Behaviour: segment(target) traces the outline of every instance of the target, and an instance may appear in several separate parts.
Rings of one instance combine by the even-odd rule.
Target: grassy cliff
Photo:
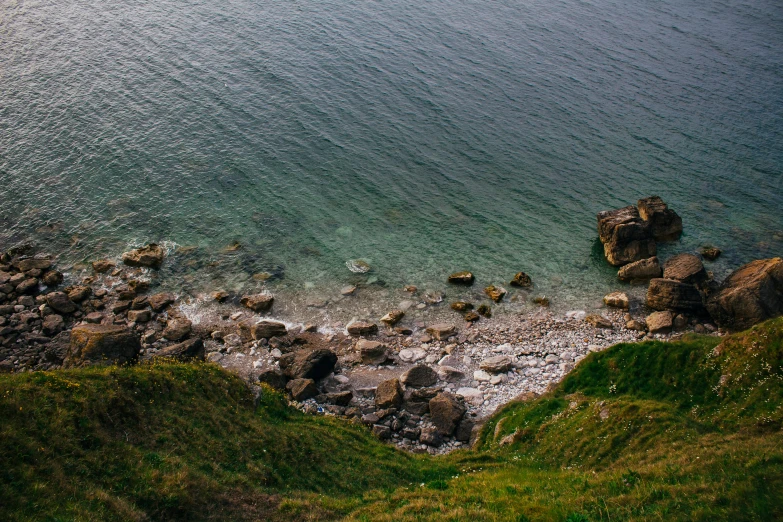
[[[438,458],[408,455],[379,443],[364,428],[336,419],[306,416],[286,406],[281,397],[267,390],[257,402],[241,380],[211,365],[164,365],[0,375],[0,518],[7,520],[501,520],[770,520],[783,518],[783,318],[728,338],[691,337],[672,343],[621,344],[587,358],[556,388],[542,398],[508,405],[484,427],[477,448]]]

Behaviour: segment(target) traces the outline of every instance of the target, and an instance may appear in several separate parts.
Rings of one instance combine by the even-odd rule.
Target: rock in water
[[[529,275],[523,272],[518,272],[513,278],[510,283],[510,285],[523,288],[529,288],[533,286],[532,280]]]
[[[124,264],[134,267],[139,267],[160,268],[165,256],[165,251],[157,244],[152,243],[144,247],[127,252],[122,255],[122,260]]]
[[[95,365],[128,364],[136,362],[141,348],[139,339],[132,330],[122,326],[114,325],[83,324],[75,327],[71,332],[70,343],[64,366],[69,367],[77,367]]]
[[[153,359],[172,359],[180,361],[193,360],[198,360],[203,361],[205,357],[205,350],[203,341],[197,337],[165,348],[153,355]]]
[[[696,286],[688,283],[684,283],[676,280],[658,278],[650,281],[646,297],[647,306],[655,310],[671,310],[681,312],[689,312],[697,314],[703,312],[703,307],[702,296]]]
[[[429,401],[429,408],[432,421],[440,434],[446,436],[450,436],[455,430],[466,410],[464,404],[454,395],[445,392],[441,392]]]
[[[702,248],[700,252],[703,258],[709,261],[714,261],[721,255],[722,251],[721,249],[715,247],[711,247],[707,246]]]
[[[418,365],[413,367],[403,374],[400,379],[400,382],[406,386],[418,388],[422,387],[431,386],[437,383],[438,379],[437,373],[431,368],[425,365]]]
[[[612,292],[604,297],[603,300],[606,305],[611,307],[623,309],[629,309],[629,299],[627,294],[623,292]]]
[[[107,260],[100,260],[92,262],[93,270],[97,273],[104,273],[108,272],[116,267],[116,265],[114,262]]]
[[[783,258],[777,257],[772,259],[756,260],[741,267],[730,275],[707,301],[707,310],[718,325],[735,330],[744,329],[767,319],[783,314]]]
[[[456,302],[455,302],[450,305],[451,309],[458,312],[465,312],[473,309],[473,305],[467,302],[460,301]]]
[[[692,254],[684,253],[675,256],[666,261],[663,268],[663,278],[677,280],[685,283],[698,284],[704,281],[708,278],[706,271],[700,258]]]
[[[274,302],[274,297],[267,294],[257,294],[253,295],[246,295],[241,298],[240,303],[247,308],[257,313],[262,313],[267,312],[271,309]]]
[[[44,270],[51,268],[52,264],[52,260],[49,258],[42,258],[34,257],[32,258],[24,258],[14,261],[13,264],[20,272],[26,272],[33,269]]]
[[[633,205],[617,210],[599,212],[597,217],[599,237],[604,247],[605,256],[609,263],[615,266],[620,266],[656,255],[656,246],[649,223],[641,218],[637,209]]]
[[[359,259],[346,261],[346,266],[351,272],[356,273],[366,273],[371,271],[371,267],[366,261]]]
[[[642,199],[637,202],[639,214],[642,219],[650,223],[653,238],[657,241],[673,241],[679,239],[683,230],[682,219],[676,212],[668,208],[668,206],[659,196],[654,196]]]
[[[176,297],[170,293],[159,293],[154,295],[153,295],[148,298],[148,303],[152,309],[156,312],[160,312],[170,305],[176,301]]]
[[[648,258],[633,262],[621,267],[618,273],[618,278],[623,281],[641,281],[662,277],[662,269],[656,256]]]
[[[251,337],[256,340],[267,339],[274,337],[281,337],[287,335],[287,330],[285,324],[274,321],[260,321],[250,326]]]
[[[451,274],[448,278],[448,282],[452,284],[466,285],[467,286],[472,285],[475,279],[474,275],[468,271],[464,271]]]
[[[393,310],[382,317],[380,321],[387,325],[392,326],[398,323],[402,319],[405,314],[402,310]]]
[[[499,303],[508,292],[502,287],[491,285],[485,288],[485,293],[490,299],[496,303]]]
[[[399,379],[392,379],[381,382],[377,387],[375,393],[375,404],[377,408],[385,409],[386,408],[399,408],[403,400],[403,396]]]
[[[663,334],[672,332],[673,322],[673,314],[669,311],[661,311],[659,312],[655,312],[646,318],[646,323],[650,334]]]

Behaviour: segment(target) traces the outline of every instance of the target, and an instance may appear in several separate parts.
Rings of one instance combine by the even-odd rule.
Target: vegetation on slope
[[[209,365],[167,365],[81,370],[0,376],[0,518],[12,520],[132,519],[145,520],[324,520],[344,518],[357,520],[770,520],[783,518],[783,318],[727,338],[688,337],[681,342],[622,344],[588,357],[554,390],[535,400],[510,404],[485,425],[476,449],[438,458],[406,455],[378,442],[363,428],[330,418],[306,416],[286,406],[281,397],[266,390],[255,408],[251,392],[235,377]]]

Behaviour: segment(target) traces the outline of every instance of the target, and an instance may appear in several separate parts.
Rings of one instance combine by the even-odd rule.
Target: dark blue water
[[[505,282],[519,269],[530,273],[541,291],[569,301],[598,297],[615,285],[613,272],[596,252],[595,213],[657,193],[684,217],[685,235],[680,242],[663,248],[663,255],[714,243],[726,253],[712,268],[719,275],[753,258],[783,254],[783,4],[776,1],[602,0],[378,2],[71,1],[5,1],[0,8],[0,244],[34,242],[74,263],[118,254],[131,245],[157,240],[173,247],[163,275],[194,292],[214,285],[239,289],[262,286],[251,275],[267,271],[276,277],[264,283],[275,292],[329,292],[361,277],[395,288],[407,283],[436,288],[451,270],[472,269],[483,283]],[[374,268],[368,276],[351,275],[344,262],[361,257]],[[235,240],[242,245],[238,251],[222,252]],[[195,251],[175,252],[175,247],[198,247]]]

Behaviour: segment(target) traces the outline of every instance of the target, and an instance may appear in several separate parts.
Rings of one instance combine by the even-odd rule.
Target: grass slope
[[[476,449],[438,458],[407,455],[377,442],[361,427],[334,419],[306,416],[287,407],[280,396],[266,391],[258,403],[239,379],[211,365],[167,365],[77,370],[0,376],[0,515],[3,520],[461,520],[569,520],[783,520],[783,319],[777,319],[728,338],[688,337],[681,342],[622,344],[588,357],[551,392],[535,400],[509,404],[484,427]]]

